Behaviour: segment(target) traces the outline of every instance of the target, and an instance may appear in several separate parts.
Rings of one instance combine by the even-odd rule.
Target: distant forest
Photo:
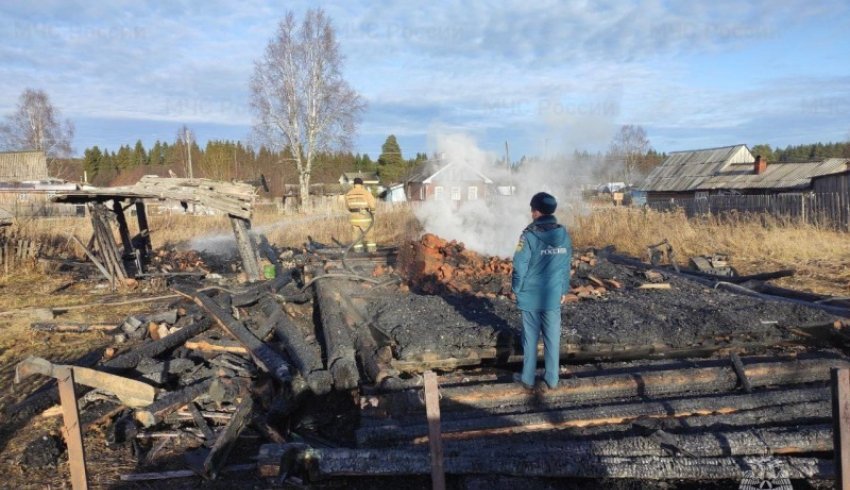
[[[841,143],[823,143],[807,144],[792,146],[787,146],[783,149],[777,148],[773,149],[770,145],[764,144],[755,145],[751,147],[751,152],[754,156],[759,155],[771,162],[781,162],[808,161],[826,158],[850,158],[850,142],[843,142]]]
[[[53,175],[72,181],[83,181],[85,176],[89,183],[99,186],[127,185],[134,183],[144,175],[188,177],[188,155],[185,142],[179,140],[172,143],[156,141],[148,150],[140,140],[133,145],[124,145],[113,151],[95,146],[85,149],[83,158],[53,161]],[[191,146],[192,173],[194,177],[222,180],[255,180],[263,173],[269,183],[272,195],[282,195],[285,184],[297,184],[297,173],[288,151],[273,152],[264,147],[254,149],[239,142],[224,140],[211,140],[203,148],[193,142]],[[423,153],[415,153],[413,158],[402,160],[393,156],[401,154],[400,148],[394,146],[392,151],[388,151],[373,161],[368,154],[345,152],[327,152],[316,155],[317,163],[314,167],[312,183],[336,183],[341,173],[357,171],[372,172],[396,177],[406,169],[410,169],[428,157]],[[774,162],[803,161],[831,157],[850,158],[850,142],[806,144],[773,149],[770,145],[759,144],[751,147],[751,152]],[[646,157],[648,167],[656,166],[667,155],[651,151]],[[586,152],[576,152],[572,157],[582,159],[592,157]],[[523,158],[515,168],[521,172]],[[651,168],[640,168],[642,174],[648,172]],[[394,137],[391,142],[396,145]]]
[[[85,149],[83,158],[59,160],[53,162],[52,175],[71,181],[84,181],[97,186],[112,186],[133,184],[145,175],[188,177],[189,173],[189,157],[186,144],[181,140],[171,143],[158,141],[148,150],[139,139],[134,145],[123,145],[114,151],[95,146]],[[250,181],[257,179],[262,173],[267,179],[272,195],[283,195],[284,184],[298,184],[297,174],[290,151],[273,152],[262,146],[256,150],[239,142],[223,140],[211,140],[203,148],[193,142],[191,148],[192,177],[227,181],[231,180]],[[384,170],[378,161],[373,161],[369,155],[349,152],[326,152],[316,155],[312,182],[317,183],[337,182],[342,172],[364,171],[372,172]],[[413,159],[403,161],[403,165],[411,168],[418,162],[426,159],[425,154],[416,154]]]

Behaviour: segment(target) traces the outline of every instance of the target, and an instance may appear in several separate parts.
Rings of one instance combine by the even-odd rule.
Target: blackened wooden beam
[[[292,321],[279,305],[275,299],[267,296],[259,300],[259,305],[266,318],[266,322],[270,323],[277,338],[284,346],[295,367],[301,374],[312,391],[317,394],[325,394],[331,390],[333,383],[332,375],[324,368],[321,357],[321,352],[309,345],[303,332]]]
[[[770,465],[765,465],[763,456],[739,456],[707,458],[664,457],[650,456],[629,458],[596,456],[578,457],[569,453],[538,453],[522,454],[496,447],[487,447],[475,452],[446,455],[444,466],[446,474],[463,475],[510,475],[530,477],[581,478],[623,478],[643,480],[739,480],[756,475],[765,481],[779,478],[800,479],[829,479],[834,475],[832,461],[811,457],[774,456]],[[300,470],[306,473],[312,481],[334,477],[428,475],[431,469],[426,451],[414,449],[368,449],[284,447],[267,449],[267,445],[261,448],[260,473],[267,477],[281,471],[289,473]],[[282,460],[285,467],[279,467]]]
[[[168,415],[181,407],[190,403],[197,398],[207,392],[212,383],[215,378],[207,378],[207,379],[197,382],[178,391],[167,393],[156,400],[149,406],[142,409],[135,410],[134,415],[135,419],[141,423],[144,427],[150,427],[160,422]]]
[[[340,306],[344,320],[353,333],[357,359],[359,360],[365,374],[375,385],[382,385],[385,381],[391,384],[398,379],[399,371],[391,366],[392,352],[388,346],[379,347],[373,335],[369,322],[349,297],[340,293],[339,297],[341,301]]]
[[[213,445],[216,439],[215,434],[209,426],[204,418],[202,413],[194,402],[190,402],[187,406],[192,416],[194,422],[205,438],[205,445],[209,446]]]
[[[150,231],[146,211],[146,205],[142,199],[137,199],[135,202],[137,221],[139,230],[138,239],[140,245],[137,249],[141,256],[142,267],[147,265],[150,259],[152,252],[152,244],[150,236]]]
[[[136,252],[133,245],[121,198],[115,198],[113,201],[113,213],[115,214],[118,226],[119,235],[121,239],[123,248],[123,252],[122,256],[125,258],[131,257],[135,260],[136,256]]]
[[[730,358],[735,372],[745,392],[750,393],[752,392],[752,385],[748,378],[745,370],[741,360],[738,354],[734,352],[730,353]]]
[[[184,344],[189,339],[209,329],[212,324],[211,319],[203,318],[194,321],[178,330],[156,341],[150,341],[136,347],[104,363],[103,366],[112,369],[128,369],[136,367],[142,359],[156,356],[168,350]]]
[[[321,326],[327,354],[327,365],[333,377],[335,388],[342,390],[356,388],[361,380],[355,358],[354,334],[346,322],[341,307],[341,295],[331,283],[332,279],[323,279],[314,283],[321,321]]]
[[[256,245],[250,234],[250,221],[245,219],[236,217],[231,215],[230,218],[236,241],[238,251],[240,255],[243,266],[243,270],[247,275],[249,281],[258,281],[262,279],[257,250]]]
[[[252,305],[256,303],[262,298],[269,296],[271,294],[276,294],[293,279],[291,270],[287,270],[282,273],[273,280],[253,285],[248,289],[232,294],[232,302],[235,307],[243,307]]]
[[[216,478],[223,469],[229,455],[240,434],[250,421],[253,408],[253,400],[249,394],[244,393],[236,411],[224,430],[218,437],[210,450],[202,449],[192,457],[188,457],[191,466],[204,477],[212,480]],[[196,464],[197,456],[205,456],[200,465]]]

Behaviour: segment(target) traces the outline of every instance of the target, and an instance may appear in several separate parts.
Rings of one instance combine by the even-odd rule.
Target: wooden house
[[[413,170],[405,182],[405,194],[408,201],[422,201],[441,200],[458,202],[473,201],[486,198],[496,192],[494,182],[480,172],[457,162],[449,162],[445,160],[429,160],[422,163]]]
[[[813,178],[848,171],[850,159],[834,158],[803,162],[769,162],[759,156],[753,156],[745,144],[727,147],[673,152],[637,186],[638,190],[646,192],[647,202],[651,205],[656,202],[669,202],[675,200],[701,198],[717,195],[773,195],[786,193],[812,191]]]

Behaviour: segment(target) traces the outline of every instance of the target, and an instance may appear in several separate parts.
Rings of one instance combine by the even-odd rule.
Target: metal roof
[[[654,192],[685,192],[701,190],[746,189],[781,189],[790,190],[810,187],[812,177],[822,176],[847,170],[850,166],[850,159],[834,158],[810,162],[767,162],[766,170],[760,174],[755,174],[753,166],[754,158],[745,144],[726,147],[678,152],[674,152],[660,165],[654,169],[638,187],[639,190]]]
[[[739,164],[731,165],[722,174],[710,177],[700,187],[705,190],[728,189],[803,189],[810,187],[812,178],[841,172],[850,168],[850,159],[842,158],[830,158],[821,161],[803,162],[782,162],[768,163],[765,171],[757,176],[753,171],[753,164]]]
[[[482,181],[487,184],[491,184],[494,182],[479,171],[466,165],[457,165],[457,162],[451,162],[444,160],[429,160],[423,162],[410,173],[409,177],[404,181],[408,182],[429,183],[436,181],[451,182],[475,182]]]

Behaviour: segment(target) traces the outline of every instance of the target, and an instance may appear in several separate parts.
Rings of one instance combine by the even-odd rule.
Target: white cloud
[[[799,94],[816,93],[821,101],[847,98],[846,68],[817,67],[808,77],[789,80],[787,70],[720,86],[697,83],[694,72],[705,57],[722,64],[725,57],[749,49],[783,49],[786,33],[810,21],[828,26],[847,18],[848,6],[839,1],[812,5],[801,0],[740,2],[729,0],[707,2],[619,1],[579,2],[508,0],[498,3],[448,1],[417,4],[354,2],[326,6],[347,59],[346,77],[372,103],[363,125],[364,133],[426,134],[429,125],[440,124],[481,134],[507,131],[524,135],[529,146],[541,138],[562,139],[565,146],[603,138],[609,127],[624,123],[637,123],[660,129],[737,128],[758,117],[777,117],[799,110],[806,99]],[[285,10],[276,3],[254,0],[243,2],[64,2],[59,0],[1,7],[0,29],[8,35],[0,50],[0,110],[9,111],[21,90],[31,85],[45,89],[68,117],[121,118],[168,123],[186,122],[251,125],[247,87],[254,60],[260,55]],[[313,3],[302,1],[285,5],[301,13]],[[846,40],[846,30],[834,28]]]

